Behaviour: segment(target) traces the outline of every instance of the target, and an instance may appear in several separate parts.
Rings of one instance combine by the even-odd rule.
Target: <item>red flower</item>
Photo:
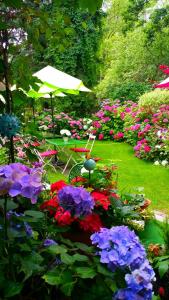
[[[57,209],[59,205],[57,200],[56,196],[54,197],[49,200],[44,202],[40,205],[40,209],[43,210],[48,210],[50,214],[51,215],[55,215]]]
[[[169,66],[167,65],[160,65],[159,68],[161,70],[168,68],[169,68]]]
[[[108,197],[109,196],[107,196],[100,192],[92,192],[91,195],[96,203],[96,206],[101,206],[106,210],[108,210],[109,204],[110,206],[110,201]]]
[[[165,295],[165,291],[163,287],[159,287],[158,292],[161,297],[164,297]]]
[[[52,193],[56,191],[58,191],[64,187],[65,186],[67,186],[66,182],[62,180],[56,182],[52,184],[51,185],[51,189]]]
[[[169,74],[169,68],[165,68],[167,69],[163,69],[162,72],[166,74]]]
[[[103,226],[100,218],[99,215],[95,214],[90,214],[92,215],[88,215],[82,220],[77,221],[79,222],[79,224],[80,228],[84,230],[84,231],[93,232],[91,233],[99,231]]]
[[[60,205],[54,217],[56,221],[57,221],[60,226],[63,226],[70,225],[75,219],[71,217],[71,215],[69,211],[65,211]]]
[[[78,176],[74,178],[71,180],[72,185],[74,183],[76,183],[83,182],[81,183],[86,182],[86,179],[80,176]]]

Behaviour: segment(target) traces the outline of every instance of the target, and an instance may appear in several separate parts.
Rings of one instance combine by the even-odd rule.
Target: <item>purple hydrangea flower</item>
[[[45,239],[43,243],[44,246],[47,247],[54,245],[58,245],[57,244],[54,240],[50,239]]]
[[[91,212],[94,207],[94,201],[89,192],[88,192],[83,188],[81,187],[65,186],[58,192],[58,197],[59,203],[64,209],[69,211],[73,216],[77,216],[77,217],[86,215],[91,213]]]
[[[8,165],[2,166],[0,168],[0,195],[3,195],[8,193],[11,197],[14,197],[18,195],[23,195],[21,196],[31,199],[32,204],[36,203],[38,195],[42,190],[43,187],[41,181],[42,174],[42,170],[39,168],[30,168],[20,163],[13,163]]]
[[[152,285],[151,283],[154,278],[155,274],[146,257],[146,253],[144,247],[140,243],[138,238],[134,232],[130,230],[127,226],[117,226],[110,229],[102,228],[100,232],[95,233],[91,236],[92,244],[96,244],[99,249],[100,261],[107,264],[109,268],[114,272],[118,269],[124,270],[128,270],[128,274],[125,275],[125,279],[127,287],[125,289],[121,289],[117,291],[112,299],[119,300],[152,300]]]

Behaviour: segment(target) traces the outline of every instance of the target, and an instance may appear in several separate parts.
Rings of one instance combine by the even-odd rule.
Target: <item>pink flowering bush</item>
[[[169,105],[164,104],[155,109],[148,110],[143,107],[139,107],[137,103],[130,101],[125,101],[122,103],[118,100],[112,102],[108,100],[101,103],[100,110],[98,111],[89,118],[82,118],[76,119],[63,112],[54,115],[54,125],[48,111],[44,112],[40,118],[39,116],[39,128],[41,131],[45,125],[48,131],[54,130],[57,135],[61,129],[65,128],[71,131],[72,138],[79,139],[88,138],[89,133],[90,134],[96,135],[96,138],[101,141],[106,140],[122,141],[124,140],[133,146],[135,154],[138,158],[145,159],[153,161],[157,164],[167,165],[169,160]]]

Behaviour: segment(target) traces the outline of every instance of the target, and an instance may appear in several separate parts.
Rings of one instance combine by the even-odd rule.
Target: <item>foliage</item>
[[[163,90],[157,89],[148,93],[143,94],[140,98],[138,103],[139,105],[139,107],[143,108],[148,111],[152,110],[153,111],[155,112],[162,104],[168,104],[169,106],[169,92],[167,90]]]
[[[157,68],[158,65],[162,63],[168,63],[168,29],[168,12],[169,8],[167,2],[163,2],[161,8],[157,7],[155,1],[139,0],[141,1],[125,1],[115,0],[107,12],[107,17],[106,17],[103,29],[103,37],[100,49],[100,54],[102,65],[100,70],[101,76],[101,82],[96,86],[97,95],[101,98],[107,98],[111,96],[118,96],[113,92],[116,87],[121,86],[122,91],[119,93],[120,97],[125,97],[126,86],[132,83],[131,90],[138,97],[140,92],[150,91],[150,85],[161,80],[161,75]],[[140,90],[137,94],[135,90],[136,85]],[[145,87],[145,89],[141,91],[140,87],[141,86]]]
[[[101,21],[103,13],[99,10],[93,14],[84,9],[84,11],[77,6],[77,1],[72,1],[68,0],[64,2],[64,7],[61,3],[53,2],[48,6],[46,8],[46,12],[50,14],[49,26],[50,26],[52,37],[51,39],[51,35],[47,36],[41,35],[40,40],[41,48],[34,52],[34,58],[35,64],[38,63],[39,67],[43,67],[49,64],[71,75],[81,79],[85,85],[91,88],[97,83],[99,75],[98,72],[98,68],[99,60],[97,52],[101,35]],[[93,94],[89,95],[86,93],[82,93],[78,96],[67,96],[64,102],[57,100],[63,111],[66,112],[71,110],[76,112],[78,116],[87,114],[90,109],[95,107],[96,98]],[[55,107],[58,109],[58,104],[55,103]]]

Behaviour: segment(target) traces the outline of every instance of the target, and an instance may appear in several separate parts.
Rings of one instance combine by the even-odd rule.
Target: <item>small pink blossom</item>
[[[98,138],[100,139],[98,140],[103,140],[104,138],[104,134],[100,133]]]

